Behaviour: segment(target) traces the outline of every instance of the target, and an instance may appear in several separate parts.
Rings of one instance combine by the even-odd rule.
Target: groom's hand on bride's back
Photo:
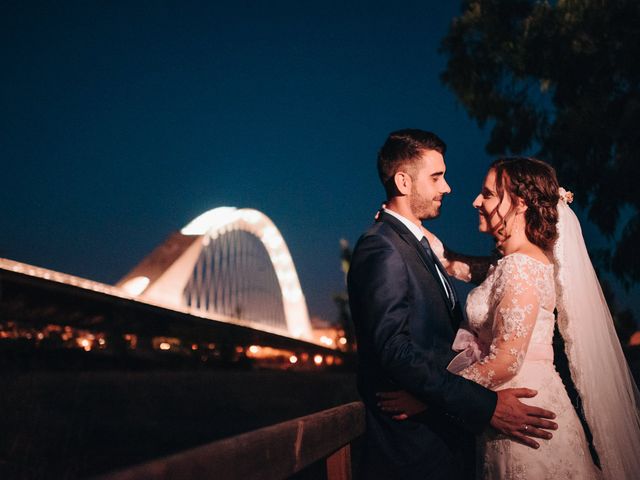
[[[424,403],[406,391],[391,391],[389,392],[380,392],[376,393],[378,400],[378,406],[380,410],[392,416],[393,420],[406,420],[410,417],[417,415],[425,411],[428,407]]]
[[[555,419],[555,414],[548,410],[522,403],[518,398],[531,398],[538,394],[535,390],[524,388],[510,388],[497,391],[498,399],[496,407],[490,423],[493,428],[533,448],[538,448],[539,444],[531,437],[550,439],[553,435],[547,430],[557,430],[557,424],[548,419]]]

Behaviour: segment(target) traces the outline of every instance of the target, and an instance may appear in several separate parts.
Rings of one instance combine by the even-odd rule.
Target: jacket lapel
[[[399,236],[404,241],[415,249],[426,269],[429,271],[436,281],[438,288],[443,299],[448,306],[450,306],[450,301],[445,291],[436,268],[437,268],[432,259],[427,254],[422,246],[416,238],[414,234],[410,231],[396,218],[382,211],[378,217],[378,221],[384,222],[390,225]],[[452,315],[451,308],[448,308],[450,315]],[[444,268],[442,271],[445,272]]]

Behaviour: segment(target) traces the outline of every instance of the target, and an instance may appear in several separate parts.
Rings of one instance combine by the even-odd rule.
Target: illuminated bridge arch
[[[201,315],[229,322],[249,324],[253,327],[281,333],[297,338],[311,339],[311,329],[306,303],[291,256],[284,240],[277,228],[267,216],[257,210],[220,207],[206,212],[196,218],[158,247],[117,284],[129,293],[165,306],[188,310]]]

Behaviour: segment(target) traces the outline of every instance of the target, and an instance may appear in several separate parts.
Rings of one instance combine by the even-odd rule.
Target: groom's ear
[[[397,190],[400,194],[405,195],[409,194],[411,192],[412,184],[412,179],[407,172],[398,171],[394,175],[393,180],[394,178],[394,183]]]

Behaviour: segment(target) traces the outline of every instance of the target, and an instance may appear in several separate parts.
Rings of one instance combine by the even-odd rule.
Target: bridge
[[[239,209],[232,207],[219,207],[203,213],[171,236],[119,282],[117,286],[135,298],[177,310],[185,310],[226,322],[243,324],[297,338],[311,340],[311,328],[306,304],[295,267],[285,241],[274,223],[264,214],[254,209]]]
[[[41,354],[55,350],[79,350],[132,361],[160,359],[164,365],[172,359],[223,366],[231,363],[276,368],[322,368],[345,365],[349,360],[342,351],[327,347],[314,338],[305,299],[292,258],[283,237],[273,222],[257,209],[222,207],[205,212],[168,237],[114,286],[6,259],[0,259],[0,285],[1,289],[0,352],[17,348],[22,358],[31,357],[34,348]],[[347,339],[341,336],[342,343],[343,351]],[[61,368],[70,364],[61,360]],[[83,355],[82,363],[91,357]]]

